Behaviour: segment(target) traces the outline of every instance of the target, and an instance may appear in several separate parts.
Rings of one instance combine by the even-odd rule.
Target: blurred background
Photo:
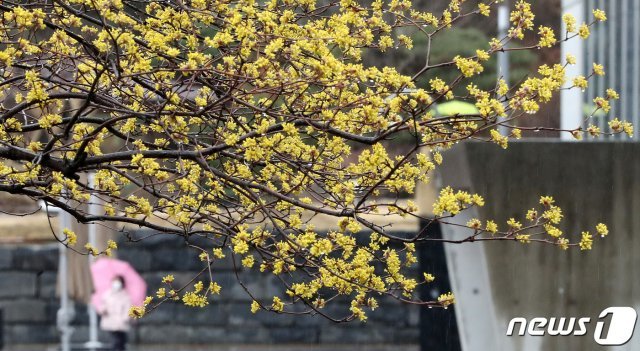
[[[131,350],[467,350],[602,350],[593,340],[593,325],[583,337],[551,336],[538,337],[506,336],[508,321],[515,317],[591,317],[594,322],[601,310],[610,306],[640,306],[639,251],[640,241],[635,235],[640,226],[640,148],[635,139],[613,138],[596,141],[570,141],[556,132],[531,132],[505,152],[494,144],[466,143],[449,152],[433,184],[419,189],[416,199],[427,214],[437,188],[450,185],[482,194],[488,204],[478,212],[470,211],[456,219],[464,224],[471,216],[503,222],[536,204],[539,195],[553,195],[567,218],[562,230],[575,240],[581,231],[603,221],[609,225],[610,237],[596,243],[592,252],[562,251],[552,247],[504,242],[477,243],[461,245],[424,244],[419,248],[420,264],[415,273],[424,271],[436,273],[437,282],[420,293],[429,299],[452,289],[459,301],[455,308],[431,310],[384,300],[366,323],[335,324],[317,317],[293,317],[249,312],[250,299],[236,281],[232,261],[221,261],[214,268],[223,293],[204,310],[166,304],[135,324],[129,334]],[[79,225],[60,215],[50,219],[41,211],[25,217],[9,214],[34,212],[40,205],[2,193],[0,203],[0,289],[0,344],[4,350],[57,350],[65,337],[72,349],[104,349],[110,338],[96,329],[97,319],[87,306],[93,287],[86,257],[60,249],[51,232],[70,225],[79,235],[79,244],[90,241],[100,244],[111,238],[119,242],[117,258],[130,263],[147,283],[149,293],[157,290],[164,275],[173,274],[178,283],[187,283],[201,268],[201,261],[177,239],[143,231],[132,231],[132,239],[148,237],[139,243],[130,243],[120,235],[100,228]],[[532,52],[515,52],[492,62],[475,84],[488,89],[498,76],[507,76],[514,85],[542,64],[559,62],[567,52],[579,58],[569,75],[588,74],[594,61],[604,64],[608,75],[597,78],[586,92],[566,91],[521,123],[526,126],[576,128],[590,111],[590,101],[609,87],[617,90],[621,96],[608,115],[596,116],[595,123],[603,128],[614,116],[637,124],[640,117],[640,2],[633,0],[539,0],[533,2],[536,22],[561,31],[561,13],[571,12],[579,21],[590,18],[592,7],[606,10],[609,20],[596,26],[588,41],[570,41],[557,48]],[[481,23],[474,17],[456,29],[442,34],[431,49],[434,63],[458,55],[471,55],[499,33],[498,16],[492,16]],[[413,51],[398,50],[382,57],[371,53],[365,57],[367,65],[396,66],[402,73],[413,73],[423,65],[426,42],[415,41]],[[273,280],[256,272],[239,272],[259,298],[269,298],[280,291]],[[432,237],[457,238],[467,233],[433,225],[427,229]],[[398,219],[392,228],[399,233],[412,233],[420,228],[420,222]],[[446,2],[421,0],[414,6],[436,10]],[[640,350],[640,335],[615,350]],[[433,72],[445,79],[447,72]],[[396,143],[400,153],[403,143]]]

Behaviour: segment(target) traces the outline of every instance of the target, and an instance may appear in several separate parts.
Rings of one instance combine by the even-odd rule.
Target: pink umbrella
[[[94,288],[94,292],[91,298],[92,305],[98,310],[102,310],[102,302],[104,294],[111,289],[111,285],[114,278],[118,276],[123,278],[126,291],[129,295],[132,304],[138,306],[142,305],[146,295],[147,286],[145,281],[135,269],[128,263],[124,261],[111,258],[98,258],[91,266],[91,271]]]

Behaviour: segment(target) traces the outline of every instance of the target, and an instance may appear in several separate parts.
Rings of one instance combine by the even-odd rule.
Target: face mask
[[[121,290],[123,286],[122,287],[122,282],[119,280],[114,280],[112,283],[112,289],[116,291]]]

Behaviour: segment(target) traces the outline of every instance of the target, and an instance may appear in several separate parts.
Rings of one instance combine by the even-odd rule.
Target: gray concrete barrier
[[[640,311],[640,207],[640,143],[603,142],[567,143],[536,141],[511,143],[507,151],[489,143],[467,143],[447,153],[440,175],[441,184],[469,188],[485,197],[486,205],[471,215],[486,219],[494,219],[504,227],[509,217],[523,218],[526,210],[537,205],[540,195],[553,195],[565,216],[561,228],[572,241],[578,241],[582,230],[592,230],[598,222],[608,223],[610,236],[595,242],[592,251],[562,250],[551,246],[535,244],[524,245],[516,242],[496,242],[464,244],[464,256],[458,255],[458,265],[450,268],[459,298],[473,301],[473,290],[488,291],[491,297],[484,300],[491,305],[492,318],[482,311],[486,309],[485,303],[460,303],[456,309],[463,339],[479,341],[478,331],[486,330],[488,324],[495,323],[490,329],[495,340],[495,350],[528,351],[603,350],[594,340],[595,320],[603,309],[610,306],[631,306]],[[587,336],[506,336],[508,321],[517,316],[526,317],[591,317]],[[484,261],[482,271],[487,274],[482,286],[471,287],[468,280],[460,279],[467,271],[478,270],[481,255]],[[630,342],[616,350],[640,350],[640,332]],[[467,343],[465,350],[488,350],[487,345]],[[459,253],[460,248],[453,244],[453,250]]]

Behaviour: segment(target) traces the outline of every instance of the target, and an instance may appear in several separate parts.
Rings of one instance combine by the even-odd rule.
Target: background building
[[[593,27],[591,35],[586,41],[578,40],[571,40],[563,43],[563,55],[570,53],[578,57],[578,64],[569,68],[569,75],[589,75],[594,61],[605,66],[606,76],[594,76],[590,82],[590,87],[583,93],[578,90],[566,91],[562,93],[562,127],[568,129],[580,126],[585,127],[590,123],[600,127],[603,131],[607,129],[607,122],[614,118],[630,121],[636,126],[640,124],[640,53],[640,2],[635,0],[562,0],[563,12],[573,14],[580,24],[583,21],[589,22],[593,20],[592,10],[598,8],[606,11],[608,20]],[[612,102],[610,114],[599,114],[587,123],[583,122],[584,117],[593,111],[593,99],[597,96],[602,96],[608,87],[614,89],[620,94],[620,99]],[[626,136],[617,135],[608,138],[629,140]],[[638,132],[633,139],[639,140]],[[572,138],[569,134],[565,138]]]

